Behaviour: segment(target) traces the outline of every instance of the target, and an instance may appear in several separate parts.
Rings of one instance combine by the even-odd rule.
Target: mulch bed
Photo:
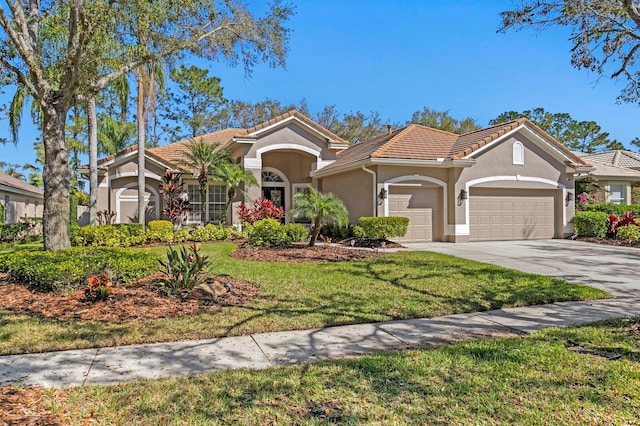
[[[581,241],[594,243],[608,245],[627,247],[640,248],[640,240],[630,241],[632,242],[613,238],[588,237],[577,237],[576,240]]]
[[[50,402],[54,401],[58,402],[57,407],[63,407],[67,396],[64,390],[52,390],[46,394],[44,389],[40,387],[25,388],[10,386],[0,386],[0,424],[5,425],[27,426],[44,425],[62,425],[67,423],[62,413],[55,413],[47,408],[46,399]]]
[[[256,248],[245,244],[240,246],[232,253],[232,257],[243,260],[275,262],[308,263],[340,262],[364,259],[384,254],[384,249],[361,249],[349,248],[334,244],[317,244],[313,247],[310,247],[305,244],[293,244],[285,246],[266,248]],[[387,248],[393,248],[391,243]]]
[[[104,301],[90,302],[85,299],[83,290],[61,293],[48,293],[36,292],[21,284],[9,282],[7,274],[0,274],[0,309],[22,314],[39,315],[48,318],[71,320],[75,319],[103,321],[122,323],[127,321],[164,318],[172,318],[206,312],[215,312],[225,306],[241,305],[258,293],[259,286],[244,281],[226,277],[220,278],[221,282],[232,282],[233,288],[231,292],[223,295],[215,302],[203,300],[184,299],[181,294],[168,295],[158,284],[162,278],[161,274],[148,277],[132,285],[114,286],[108,298]]]

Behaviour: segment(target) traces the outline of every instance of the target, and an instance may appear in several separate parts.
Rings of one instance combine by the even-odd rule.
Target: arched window
[[[524,163],[524,148],[522,143],[517,141],[513,143],[513,164],[516,165],[523,165]]]
[[[265,182],[284,182],[284,181],[281,176],[276,173],[277,172],[269,171],[263,171],[262,174],[262,181]]]

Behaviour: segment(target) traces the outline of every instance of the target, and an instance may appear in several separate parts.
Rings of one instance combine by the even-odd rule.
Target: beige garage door
[[[469,195],[470,223],[470,241],[495,240],[517,240],[553,238],[555,233],[555,221],[554,191],[544,190],[508,190],[472,188]]]
[[[429,241],[440,240],[441,230],[441,219],[440,206],[442,205],[440,188],[430,188],[411,186],[391,186],[388,195],[389,216],[400,216],[409,218],[409,224],[407,233],[404,238],[394,238],[395,241],[405,242],[416,241]]]

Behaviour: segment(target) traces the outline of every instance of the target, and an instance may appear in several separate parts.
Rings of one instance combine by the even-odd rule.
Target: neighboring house
[[[42,217],[44,201],[44,191],[21,180],[1,172],[0,173],[0,203],[4,208],[4,223],[18,223],[22,219],[26,217]]]
[[[640,155],[629,151],[621,150],[613,150],[595,154],[587,154],[579,153],[582,159],[590,163],[594,168],[590,175],[597,179],[596,185],[600,188],[599,195],[602,199],[602,201],[617,204],[632,204],[632,188],[640,186]]]
[[[409,231],[403,241],[453,241],[550,238],[561,238],[573,234],[574,192],[574,177],[591,169],[589,165],[528,120],[520,119],[462,135],[454,134],[413,124],[354,146],[296,111],[292,111],[249,129],[229,129],[202,136],[203,141],[219,144],[230,151],[233,159],[254,174],[261,186],[248,189],[247,198],[266,197],[287,210],[291,207],[294,194],[311,185],[324,192],[333,192],[347,204],[352,224],[362,216],[405,216],[410,218]],[[99,161],[100,175],[99,180],[98,209],[116,211],[118,223],[137,220],[136,159],[137,153],[134,147]],[[163,170],[179,168],[187,140],[146,151],[146,189],[147,219],[158,219],[162,201],[158,188]],[[189,223],[219,222],[226,202],[226,188],[223,183],[211,182],[204,204],[200,201],[196,176],[185,175],[185,184],[193,209]],[[233,211],[244,198],[240,191],[232,206]],[[235,214],[227,211],[227,219],[238,222]]]

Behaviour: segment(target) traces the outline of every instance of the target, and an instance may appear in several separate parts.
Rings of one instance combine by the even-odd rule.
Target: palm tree
[[[201,212],[204,216],[204,210],[206,194],[208,183],[216,165],[221,163],[230,161],[228,152],[224,150],[219,150],[219,144],[209,144],[200,139],[198,140],[193,140],[187,144],[187,150],[183,151],[184,158],[183,164],[190,169],[191,173],[197,177],[199,185],[201,208]]]
[[[289,212],[293,218],[312,218],[312,224],[311,237],[308,246],[313,247],[321,229],[322,225],[327,224],[335,223],[339,225],[343,225],[347,223],[349,219],[348,210],[341,200],[331,193],[321,193],[309,185],[308,192],[300,192],[295,195],[294,208]]]
[[[225,209],[225,215],[222,221],[226,220],[226,214],[233,200],[237,194],[237,188],[242,185],[245,187],[259,185],[255,177],[251,171],[244,169],[241,165],[227,161],[223,161],[216,164],[214,171],[214,179],[224,182],[228,185],[227,198]]]

